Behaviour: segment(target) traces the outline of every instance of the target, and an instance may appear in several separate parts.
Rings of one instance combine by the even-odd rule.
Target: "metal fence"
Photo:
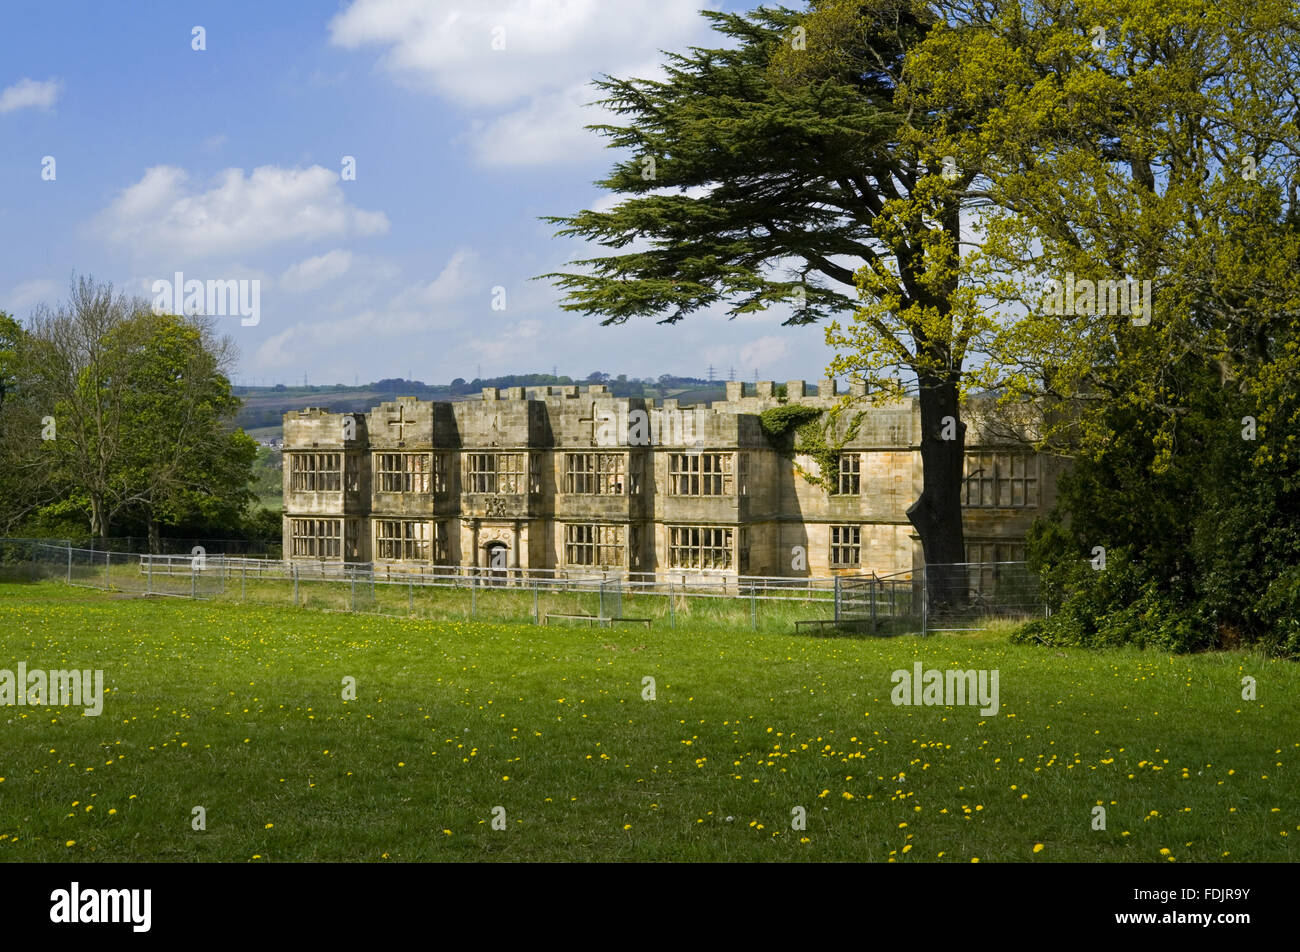
[[[71,585],[142,594],[169,595],[196,598],[214,597],[224,591],[225,576],[217,564],[207,565],[203,559],[184,558],[187,569],[182,572],[177,565],[163,570],[149,556],[126,552],[85,548],[39,540],[2,539],[0,543],[0,578],[21,580],[60,579]]]
[[[1039,593],[1038,580],[1025,562],[930,564],[914,572],[885,576],[843,576],[836,579],[834,624],[841,628],[879,633],[958,631],[984,630],[995,619],[1020,620],[1043,614],[1046,609]]]
[[[980,629],[992,618],[1019,618],[1043,613],[1036,582],[1023,563],[974,563],[885,576],[790,577],[723,576],[687,571],[656,574],[484,567],[402,566],[320,561],[292,561],[225,554],[155,555],[84,548],[55,540],[0,539],[0,579],[59,579],[73,585],[141,594],[307,606],[335,610],[429,617],[588,624],[664,623],[673,628],[686,622],[789,631],[802,625],[885,634]]]
[[[200,538],[174,538],[164,537],[157,540],[162,553],[176,555],[190,555],[196,546],[208,551],[251,557],[280,559],[282,555],[282,544],[276,540],[226,539]],[[0,544],[12,543],[16,544],[34,541],[61,546],[71,546],[90,550],[132,554],[147,552],[150,547],[148,537],[117,536],[108,538],[83,537],[23,539],[0,538]]]
[[[968,563],[928,566],[923,571],[926,598],[920,600],[924,614],[921,631],[968,631],[984,627],[988,619],[1024,619],[1045,614],[1046,608],[1040,593],[1038,579],[1025,562],[1002,562],[998,563]]]

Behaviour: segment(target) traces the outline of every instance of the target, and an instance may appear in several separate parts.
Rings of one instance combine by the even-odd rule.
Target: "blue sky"
[[[5,2],[0,23],[0,308],[23,318],[38,304],[63,300],[72,272],[92,275],[148,299],[158,278],[260,280],[260,319],[248,327],[236,316],[219,319],[240,352],[236,381],[347,383],[400,375],[440,383],[456,377],[551,371],[583,377],[595,370],[641,376],[736,371],[737,379],[819,379],[830,356],[819,327],[782,327],[783,312],[728,321],[721,313],[695,315],[675,327],[644,321],[603,329],[596,318],[560,311],[554,286],[529,279],[598,249],[554,234],[539,217],[613,202],[591,182],[604,175],[617,155],[583,125],[600,119],[588,81],[597,74],[654,75],[664,50],[715,44],[698,8],[751,6],[698,0],[346,0],[336,3]],[[343,156],[355,157],[356,180],[343,180]],[[505,288],[505,310],[492,309],[495,288]],[[194,27],[203,27],[204,50],[195,50]]]

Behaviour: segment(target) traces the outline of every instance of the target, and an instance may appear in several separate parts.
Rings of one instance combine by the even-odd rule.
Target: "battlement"
[[[864,380],[853,379],[844,390],[835,379],[824,378],[814,387],[804,380],[791,380],[781,383],[760,380],[753,383],[734,381],[725,383],[726,399],[707,405],[716,410],[752,412],[791,401],[830,406],[844,396],[863,397],[867,396],[867,386]],[[483,402],[574,400],[584,397],[624,400],[643,400],[646,406],[673,410],[679,406],[675,398],[656,399],[645,397],[616,397],[607,384],[572,384],[526,387],[482,387]]]
[[[603,384],[592,384],[581,388],[577,385],[540,386],[530,387],[519,386],[506,388],[488,387],[482,388],[482,400],[487,401],[510,400],[546,400],[552,398],[574,399],[583,394],[593,396],[611,396],[608,386]]]
[[[866,381],[855,379],[850,381],[847,390],[842,390],[836,380],[824,377],[818,382],[816,394],[812,393],[808,382],[804,380],[791,380],[779,385],[774,381],[759,381],[749,384],[739,381],[726,382],[726,404],[735,404],[745,411],[759,410],[785,402],[796,402],[829,406],[837,402],[842,396],[863,397],[867,395]]]

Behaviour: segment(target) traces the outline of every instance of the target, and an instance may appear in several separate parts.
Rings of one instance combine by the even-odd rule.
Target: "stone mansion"
[[[443,402],[401,398],[364,413],[340,414],[313,407],[284,414],[284,552],[292,560],[371,563],[387,571],[546,570],[564,574],[799,576],[909,572],[923,564],[920,543],[905,513],[921,490],[920,410],[916,399],[846,411],[836,418],[843,441],[835,473],[819,474],[817,461],[777,448],[759,423],[761,411],[790,403],[828,410],[843,399],[833,381],[823,380],[815,397],[803,381],[728,383],[725,402],[678,408],[677,401],[614,397],[604,385],[485,389],[481,400]],[[972,563],[1022,560],[1025,534],[1032,519],[1052,506],[1058,462],[1018,444],[998,443],[968,419],[964,516],[967,557]],[[858,381],[847,396],[866,396]]]

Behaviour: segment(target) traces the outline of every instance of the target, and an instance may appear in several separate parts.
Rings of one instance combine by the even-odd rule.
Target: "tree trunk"
[[[962,498],[965,424],[960,420],[957,382],[955,378],[947,379],[925,376],[920,379],[921,447],[923,486],[921,495],[907,511],[907,516],[920,537],[926,566],[926,583],[928,606],[931,617],[941,614],[947,607],[959,605],[965,600],[964,569],[951,567],[966,561],[962,521]]]
[[[148,545],[150,554],[159,554],[161,550],[160,547],[160,539],[159,524],[151,513],[147,521],[148,527]]]
[[[98,539],[106,539],[108,534],[108,526],[104,510],[103,498],[93,492],[90,496],[91,512],[91,535]]]

